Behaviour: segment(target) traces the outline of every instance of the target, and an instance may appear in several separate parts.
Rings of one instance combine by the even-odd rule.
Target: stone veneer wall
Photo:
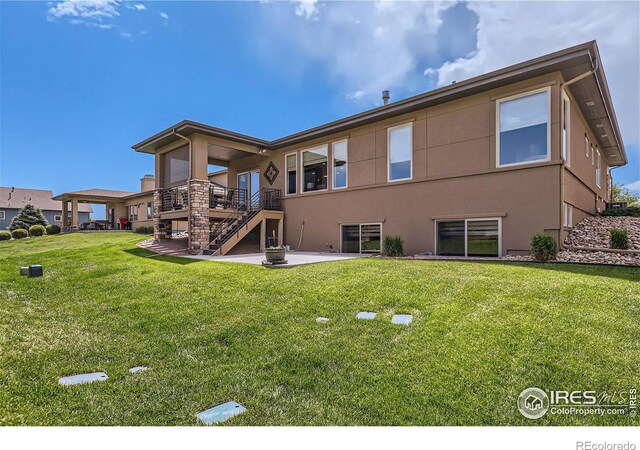
[[[154,240],[169,239],[171,238],[172,226],[172,220],[162,220],[159,218],[161,209],[162,201],[161,189],[156,189],[154,192],[153,213],[154,235]]]
[[[204,249],[206,249],[210,241],[209,212],[209,180],[201,180],[193,179],[189,181],[189,202],[190,206],[189,227],[189,249],[190,253],[197,253]]]

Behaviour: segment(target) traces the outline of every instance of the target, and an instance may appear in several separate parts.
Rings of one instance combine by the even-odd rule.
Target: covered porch
[[[273,155],[264,146],[264,141],[191,122],[185,122],[164,131],[134,146],[137,151],[153,153],[155,157],[156,184],[154,194],[154,236],[155,240],[170,239],[174,233],[173,225],[177,220],[187,221],[188,249],[193,254],[208,252],[227,254],[237,243],[260,228],[260,250],[266,245],[266,236],[270,227],[275,229],[276,239],[281,245],[284,224],[281,200],[281,190],[271,187],[267,174],[257,169],[232,177],[227,180],[228,186],[209,179],[208,175],[212,168],[225,168],[240,166],[248,160],[268,161]]]

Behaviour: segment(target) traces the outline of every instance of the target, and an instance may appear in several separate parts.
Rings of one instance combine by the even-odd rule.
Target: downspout
[[[189,250],[191,247],[191,234],[190,230],[191,226],[191,210],[190,187],[190,182],[192,178],[192,140],[176,132],[175,128],[172,132],[175,136],[188,142],[189,166],[187,185],[188,199],[188,224],[187,229],[189,230],[188,237],[188,244]]]

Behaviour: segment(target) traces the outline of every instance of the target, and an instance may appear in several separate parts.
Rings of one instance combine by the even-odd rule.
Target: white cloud
[[[346,98],[349,100],[358,100],[362,99],[365,95],[366,94],[365,92],[361,90],[357,90],[357,91],[350,92],[346,94]]]
[[[297,5],[295,9],[295,15],[303,17],[308,20],[310,19],[314,20],[318,18],[317,17],[319,12],[317,2],[317,0],[299,0]]]
[[[69,17],[85,19],[98,21],[120,15],[118,11],[119,2],[116,0],[66,0],[58,2],[49,8],[48,15],[49,19],[56,18]]]
[[[636,193],[640,193],[640,180],[636,180],[638,181],[635,181],[626,185],[624,186],[631,191]]]
[[[264,4],[265,21],[270,25],[260,29],[260,35],[257,41],[260,48],[259,54],[267,60],[281,67],[284,60],[289,73],[302,73],[310,68],[321,68],[328,78],[341,86],[341,92],[363,91],[361,99],[374,103],[378,100],[383,89],[424,90],[421,62],[426,57],[436,54],[437,47],[436,36],[442,21],[441,13],[455,3],[448,1],[424,2],[379,2],[296,2],[295,7],[285,8],[280,4]]]
[[[622,132],[627,136],[626,143],[638,142],[640,117],[638,102],[640,91],[638,80],[640,76],[640,35],[638,26],[640,11],[637,2],[616,3],[610,2],[474,2],[467,6],[478,15],[477,40],[477,51],[467,57],[447,62],[440,67],[426,69],[438,71],[438,86],[448,85],[455,80],[460,81],[480,74],[588,41],[596,39],[607,77]]]
[[[146,6],[143,4],[128,4],[126,7],[129,9],[140,11],[146,10]]]
[[[169,20],[169,16],[168,14],[164,12],[160,12],[160,17],[164,19],[164,24],[167,25]]]

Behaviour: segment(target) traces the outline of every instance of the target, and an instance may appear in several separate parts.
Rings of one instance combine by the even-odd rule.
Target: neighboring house
[[[157,240],[168,237],[177,221],[189,229],[189,250],[225,255],[239,242],[252,238],[262,249],[275,233],[278,241],[304,251],[380,252],[383,236],[401,235],[408,255],[427,252],[441,255],[494,256],[528,253],[531,235],[545,231],[562,240],[574,224],[604,208],[609,196],[609,168],[628,163],[596,43],[589,42],[396,102],[285,137],[268,141],[185,120],[132,146],[136,151],[155,154],[154,228]],[[226,188],[209,180],[207,165],[227,166],[228,184]]]
[[[0,187],[0,230],[8,229],[11,224],[13,218],[18,214],[19,210],[27,204],[31,204],[41,210],[49,224],[62,226],[63,219],[62,214],[62,203],[59,201],[52,200],[52,190],[46,190],[30,189],[10,187]],[[79,208],[78,215],[80,220],[89,221],[92,210],[91,205],[87,204]]]
[[[133,192],[101,189],[91,189],[64,193],[54,197],[54,200],[61,201],[63,205],[70,205],[71,214],[63,226],[64,230],[75,229],[83,222],[79,216],[77,218],[75,212],[80,210],[84,204],[104,204],[106,209],[106,218],[109,229],[121,229],[124,222],[130,222],[132,230],[142,227],[153,227],[153,193],[155,182],[153,175],[145,175],[141,180],[141,191],[137,193]]]

